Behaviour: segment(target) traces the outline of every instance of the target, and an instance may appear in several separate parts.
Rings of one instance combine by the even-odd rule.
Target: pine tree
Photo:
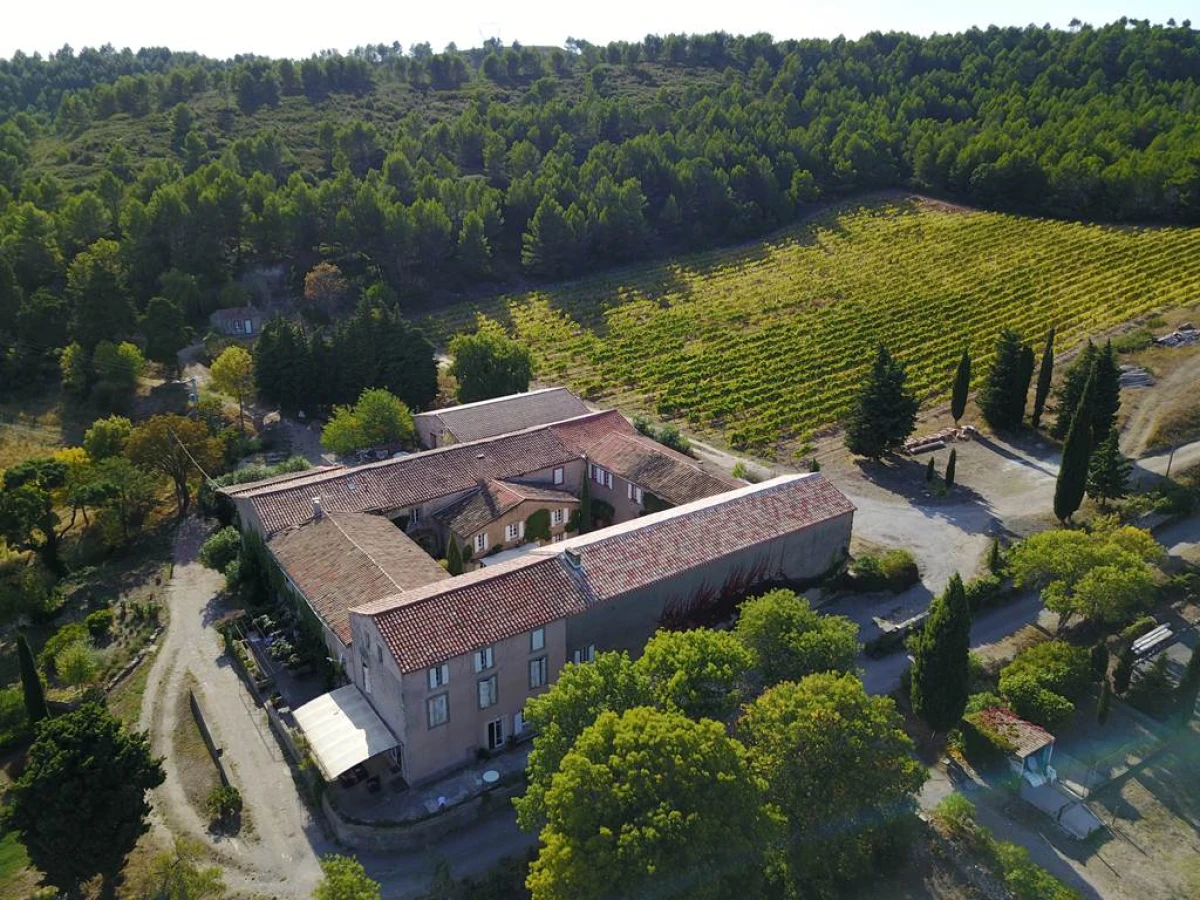
[[[1020,414],[1025,402],[1018,394],[1023,374],[1022,349],[1020,334],[1010,329],[1004,329],[999,336],[996,347],[996,359],[977,398],[977,402],[985,419],[994,429],[1010,429],[1020,425]]]
[[[957,453],[956,448],[952,448],[949,457],[944,477],[946,488],[953,487],[955,479]]]
[[[27,640],[24,634],[18,634],[17,643],[19,666],[26,710],[30,723],[34,724],[48,717],[48,710],[45,699],[43,687]]]
[[[1090,651],[1089,657],[1090,667],[1093,674],[1097,679],[1104,678],[1107,674],[1109,662],[1109,652],[1105,640],[1100,638],[1093,646]]]
[[[1013,405],[1013,414],[1018,425],[1023,421],[1035,364],[1035,357],[1033,349],[1029,344],[1023,344],[1020,351],[1019,362],[1012,401]]]
[[[1089,341],[1077,360],[1065,372],[1063,384],[1059,390],[1056,422],[1051,430],[1051,435],[1057,439],[1065,439],[1091,373],[1097,352],[1095,346]]]
[[[574,261],[577,241],[572,224],[562,206],[551,196],[545,196],[530,221],[522,240],[521,262],[523,267],[534,274],[546,277],[562,277],[569,274]]]
[[[1040,427],[1041,418],[1045,408],[1045,404],[1050,392],[1053,377],[1055,328],[1052,327],[1048,332],[1039,368],[1033,410],[1031,416],[1032,427],[1036,430]]]
[[[952,392],[951,411],[956,427],[965,412],[970,385],[971,369],[971,361],[969,352],[965,347],[957,367]]]
[[[1082,502],[1086,488],[1091,450],[1091,422],[1088,413],[1092,391],[1092,383],[1089,377],[1064,445],[1053,503],[1055,516],[1064,523],[1077,511]]]
[[[449,545],[447,555],[447,570],[450,575],[455,576],[463,574],[464,567],[461,550],[459,548],[458,541],[451,535],[449,539]]]
[[[893,358],[881,343],[865,383],[847,418],[845,444],[852,453],[872,459],[878,459],[888,452],[901,446],[914,429],[919,404],[911,389],[906,385],[907,377],[904,366]]]
[[[1132,645],[1126,645],[1122,650],[1113,671],[1112,686],[1115,692],[1122,695],[1128,690],[1132,676],[1133,667],[1135,660]]]
[[[935,475],[935,459],[932,455],[928,461],[925,474],[925,481],[930,484],[933,480]]]
[[[1097,447],[1107,438],[1114,427],[1120,406],[1120,371],[1116,353],[1109,340],[1104,348],[1096,353],[1092,376],[1093,382],[1090,410],[1092,422],[1093,447]]]
[[[1109,715],[1111,700],[1111,687],[1109,679],[1106,675],[1102,680],[1101,689],[1098,702],[1097,711],[1097,720],[1100,725],[1104,725]]]
[[[956,572],[945,591],[933,603],[923,629],[914,640],[912,646],[913,659],[911,681],[913,710],[936,732],[943,732],[953,727],[963,714],[969,690],[968,663],[971,616],[962,580]]]
[[[1093,452],[1089,467],[1087,486],[1087,495],[1097,501],[1102,509],[1106,509],[1109,501],[1127,496],[1129,478],[1132,470],[1132,463],[1121,454],[1118,443],[1118,435],[1115,429],[1111,429],[1105,439]]]

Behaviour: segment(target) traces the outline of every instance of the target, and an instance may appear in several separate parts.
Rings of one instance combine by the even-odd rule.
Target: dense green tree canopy
[[[1146,530],[1120,525],[1115,519],[1106,518],[1094,523],[1090,531],[1060,529],[1035,533],[1009,552],[1009,570],[1017,586],[1039,588],[1047,608],[1058,613],[1063,623],[1075,615],[1106,624],[1117,624],[1137,613],[1154,598],[1154,566],[1164,558],[1165,551]]]
[[[324,448],[340,455],[348,455],[362,449],[400,444],[411,444],[415,434],[412,416],[405,404],[394,395],[384,389],[371,389],[363,392],[353,407],[337,406],[322,432],[321,443]]]
[[[40,724],[23,773],[10,789],[5,824],[19,833],[34,865],[55,885],[66,890],[97,874],[115,875],[141,835],[148,831],[146,791],[161,784],[165,777],[159,762],[152,757],[146,735],[131,733],[102,706],[91,703]]]
[[[458,334],[450,341],[449,352],[453,359],[450,372],[458,381],[457,399],[463,404],[526,391],[533,374],[533,361],[529,348],[509,337],[502,326],[495,321],[480,315],[475,332]]]
[[[812,609],[805,598],[788,589],[778,589],[742,602],[734,632],[753,654],[753,668],[761,685],[768,686],[784,681],[797,681],[808,675],[825,671],[848,672],[853,669],[858,651],[857,626],[845,617],[821,615]]]
[[[767,795],[786,820],[786,836],[783,848],[789,884],[797,896],[829,896],[839,886],[858,880],[873,869],[874,854],[884,849],[893,837],[896,824],[915,807],[915,794],[926,778],[924,768],[911,754],[913,750],[891,698],[868,696],[857,676],[824,672],[770,688],[749,706],[737,729],[748,749],[752,770],[767,783]]]
[[[747,677],[754,658],[752,653],[733,633],[702,628],[683,631],[660,631],[651,638],[635,665],[645,676],[657,705],[693,718],[711,718],[723,721],[730,719],[737,711],[747,691]]]
[[[563,759],[581,733],[604,711],[619,713],[651,702],[649,685],[626,653],[599,653],[593,662],[586,664],[567,664],[546,692],[529,699],[525,708],[525,719],[536,732],[527,767],[527,787],[524,795],[514,799],[520,826],[528,831],[538,830],[545,821],[545,795]]]
[[[755,897],[762,882],[770,822],[763,808],[762,783],[751,774],[743,745],[729,737],[724,726],[712,720],[693,721],[677,713],[638,706],[623,713],[603,712],[584,730],[566,756],[545,797],[547,821],[541,832],[542,845],[527,882],[535,900],[652,896],[664,898],[725,898],[740,893]]]

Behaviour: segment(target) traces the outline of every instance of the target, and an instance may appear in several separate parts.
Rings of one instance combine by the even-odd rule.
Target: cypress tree
[[[1090,375],[1097,351],[1094,345],[1089,341],[1079,357],[1066,371],[1063,384],[1058,395],[1058,407],[1056,420],[1050,435],[1060,440],[1066,437]]]
[[[916,415],[919,405],[917,399],[906,383],[907,375],[903,365],[892,358],[887,349],[881,344],[878,348],[874,362],[861,391],[847,418],[845,444],[852,453],[872,459],[878,459],[886,453],[899,447],[915,428]]]
[[[958,364],[952,390],[951,411],[956,427],[965,412],[970,385],[971,369],[971,361],[969,352],[965,347]]]
[[[994,429],[1011,429],[1020,424],[1019,412],[1023,407],[1023,400],[1018,403],[1017,397],[1022,375],[1022,346],[1019,334],[1011,329],[1004,329],[999,336],[996,347],[996,358],[978,395],[977,402],[985,419]]]
[[[954,483],[956,467],[956,448],[952,448],[949,457],[945,474],[945,483],[947,488],[953,487]]]
[[[18,660],[26,710],[31,725],[48,717],[48,710],[41,681],[25,635],[20,633],[17,638]]]
[[[1065,442],[1053,502],[1055,516],[1064,523],[1077,511],[1084,497],[1088,476],[1088,469],[1091,452],[1091,422],[1088,414],[1093,383],[1089,377]]]
[[[1097,720],[1100,725],[1104,725],[1109,715],[1111,700],[1111,687],[1109,679],[1105,676],[1102,681],[1097,710]]]
[[[1053,375],[1055,328],[1051,327],[1047,335],[1040,364],[1031,420],[1032,427],[1036,430],[1040,427],[1040,422],[1051,387]]]
[[[914,640],[912,646],[913,660],[911,681],[913,710],[936,732],[945,732],[959,721],[965,708],[969,687],[969,670],[968,663],[971,616],[962,580],[956,572],[943,594],[934,600],[924,627]]]
[[[928,484],[933,481],[935,474],[935,459],[932,455],[928,461],[925,474],[925,480]]]
[[[1098,680],[1106,677],[1109,663],[1109,653],[1105,641],[1101,638],[1093,646],[1090,651],[1089,657],[1090,667],[1093,674]]]
[[[1127,496],[1129,476],[1132,470],[1132,463],[1121,454],[1118,443],[1118,436],[1115,429],[1110,429],[1108,435],[1093,452],[1089,467],[1087,486],[1087,495],[1097,501],[1103,510],[1107,508],[1109,501]]]
[[[450,575],[454,576],[461,575],[464,569],[462,554],[457,541],[452,534],[449,538],[449,545],[447,555],[447,570]]]
[[[1123,694],[1128,690],[1133,672],[1134,657],[1132,645],[1126,645],[1122,650],[1113,671],[1112,688],[1117,694]]]
[[[1004,560],[1001,545],[999,539],[994,538],[989,551],[988,564],[989,571],[993,574],[998,574],[1004,569]]]
[[[1093,381],[1090,411],[1092,422],[1093,447],[1097,447],[1107,438],[1114,427],[1120,406],[1120,371],[1116,353],[1109,340],[1104,348],[1096,353],[1092,375]]]
[[[585,462],[583,482],[579,498],[578,517],[578,534],[584,534],[591,530],[592,516],[592,508],[590,494],[588,471],[588,466]]]
[[[1012,400],[1013,405],[1012,414],[1018,425],[1023,421],[1035,364],[1035,356],[1032,347],[1027,344],[1023,344],[1020,351],[1018,367]]]

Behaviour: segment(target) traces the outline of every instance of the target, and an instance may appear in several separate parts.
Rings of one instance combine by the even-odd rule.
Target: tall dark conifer
[[[1082,502],[1086,489],[1091,451],[1091,418],[1089,414],[1092,392],[1092,379],[1088,378],[1065,442],[1054,497],[1054,514],[1064,524],[1078,509]]]
[[[17,640],[18,660],[26,710],[30,723],[34,724],[48,717],[48,710],[41,681],[28,643],[24,634],[19,634]]]
[[[976,401],[989,425],[997,429],[1010,429],[1020,425],[1020,414],[1024,404],[1019,394],[1021,384],[1029,385],[1024,378],[1023,347],[1019,334],[1011,329],[1004,329],[997,340],[995,359]]]
[[[1023,421],[1035,364],[1035,357],[1033,349],[1030,345],[1024,344],[1021,348],[1012,398],[1012,415],[1018,425]]]
[[[1055,328],[1051,327],[1047,335],[1039,368],[1033,408],[1031,416],[1031,425],[1035,430],[1039,428],[1041,420],[1050,391],[1053,377]]]
[[[1051,435],[1060,440],[1066,437],[1091,373],[1097,351],[1094,345],[1090,341],[1076,360],[1066,370],[1063,383],[1058,394],[1057,414],[1055,423],[1051,430]]]
[[[971,361],[968,349],[964,348],[956,370],[952,393],[951,412],[956,426],[965,412],[970,385],[971,371]]]
[[[1097,447],[1105,441],[1114,427],[1120,406],[1120,371],[1115,350],[1109,340],[1102,349],[1097,351],[1093,369],[1093,392],[1090,405],[1093,447]]]
[[[852,453],[872,459],[878,459],[888,452],[901,446],[914,429],[919,403],[908,385],[904,365],[892,358],[887,348],[880,344],[874,362],[861,391],[847,418],[845,444]]]
[[[964,711],[969,689],[969,668],[968,664],[971,616],[961,576],[955,573],[943,594],[934,600],[924,627],[912,643],[911,693],[913,709],[935,732],[946,732],[958,722]]]

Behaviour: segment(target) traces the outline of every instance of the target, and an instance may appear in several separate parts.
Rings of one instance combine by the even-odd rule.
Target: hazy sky
[[[567,0],[501,3],[478,0],[391,0],[359,0],[350,3],[264,0],[205,0],[181,3],[141,0],[5,0],[0,25],[0,57],[9,57],[16,51],[49,53],[68,43],[76,49],[108,43],[122,47],[166,46],[222,58],[247,51],[270,56],[302,57],[323,49],[347,50],[360,44],[398,41],[405,46],[428,40],[437,50],[452,41],[465,48],[490,37],[530,44],[560,45],[570,36],[597,42],[639,39],[649,33],[726,31],[732,33],[770,32],[775,38],[857,36],[872,30],[903,30],[922,34],[959,31],[972,26],[1043,24],[1064,28],[1073,17],[1098,25],[1126,16],[1158,22],[1200,13],[1190,0],[1073,0],[1012,0],[984,3],[974,0],[859,0],[852,2],[797,0],[719,0]]]

